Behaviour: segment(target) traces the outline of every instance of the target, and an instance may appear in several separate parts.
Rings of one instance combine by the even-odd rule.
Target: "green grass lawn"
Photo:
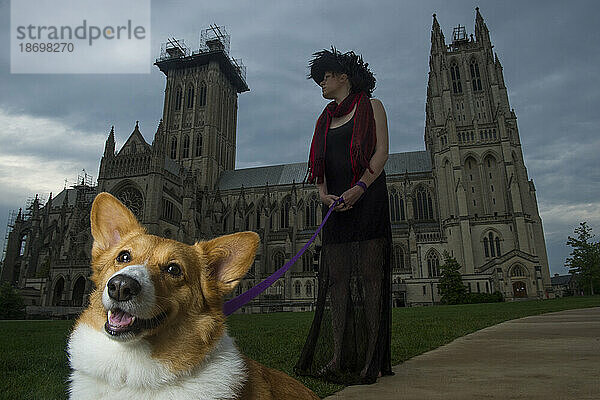
[[[526,316],[569,309],[600,306],[600,296],[536,301],[394,309],[392,332],[392,362],[396,364],[452,341],[461,336],[501,322]],[[66,399],[66,383],[69,372],[65,350],[66,341],[73,321],[0,321],[0,398],[5,399]],[[277,313],[257,315],[232,315],[228,321],[230,335],[234,337],[241,350],[250,357],[266,365],[293,375],[292,369],[299,354],[312,319],[312,313]],[[301,377],[298,378],[322,397],[333,393],[343,387],[314,379]]]

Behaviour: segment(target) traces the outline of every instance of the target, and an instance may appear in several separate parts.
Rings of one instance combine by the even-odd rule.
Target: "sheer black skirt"
[[[392,375],[391,365],[391,232],[386,236],[372,239],[337,243],[324,243],[319,272],[319,288],[315,316],[308,336],[295,370],[300,375],[309,375],[348,385],[374,383],[379,375]]]

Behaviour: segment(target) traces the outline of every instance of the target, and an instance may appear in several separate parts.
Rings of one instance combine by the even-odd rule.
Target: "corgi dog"
[[[233,290],[252,264],[259,241],[257,233],[241,232],[190,245],[148,234],[135,217],[119,200],[107,193],[101,193],[94,200],[91,211],[92,253],[92,279],[95,287],[89,298],[89,305],[78,318],[70,335],[67,348],[71,370],[69,393],[71,399],[177,400],[182,399],[319,399],[315,394],[296,380],[281,372],[264,366],[242,355],[226,332],[223,310],[223,296]]]

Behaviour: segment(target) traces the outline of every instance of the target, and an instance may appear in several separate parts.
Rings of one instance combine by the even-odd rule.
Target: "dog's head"
[[[208,342],[222,333],[224,317],[222,313],[223,296],[231,291],[246,273],[253,261],[258,243],[258,235],[252,232],[244,232],[220,237],[210,241],[197,243],[193,246],[148,234],[135,217],[119,200],[107,193],[100,193],[94,201],[91,212],[91,229],[94,240],[92,251],[92,279],[96,287],[90,298],[90,305],[82,317],[85,322],[102,330],[113,339],[126,342],[145,337],[153,340],[157,346],[166,345],[169,340],[181,340],[184,328],[196,335],[195,340]]]

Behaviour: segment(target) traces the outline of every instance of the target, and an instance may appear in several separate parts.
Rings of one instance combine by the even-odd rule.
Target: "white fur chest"
[[[124,398],[129,400],[138,399],[176,400],[181,399],[235,399],[242,389],[247,378],[247,369],[243,360],[232,339],[225,333],[203,364],[191,372],[182,374],[174,374],[160,362],[152,358],[149,344],[144,339],[130,343],[125,343],[112,340],[105,334],[96,330],[85,324],[81,324],[72,332],[68,345],[69,360],[72,370],[70,388],[70,398],[74,400],[79,399],[105,399]]]

